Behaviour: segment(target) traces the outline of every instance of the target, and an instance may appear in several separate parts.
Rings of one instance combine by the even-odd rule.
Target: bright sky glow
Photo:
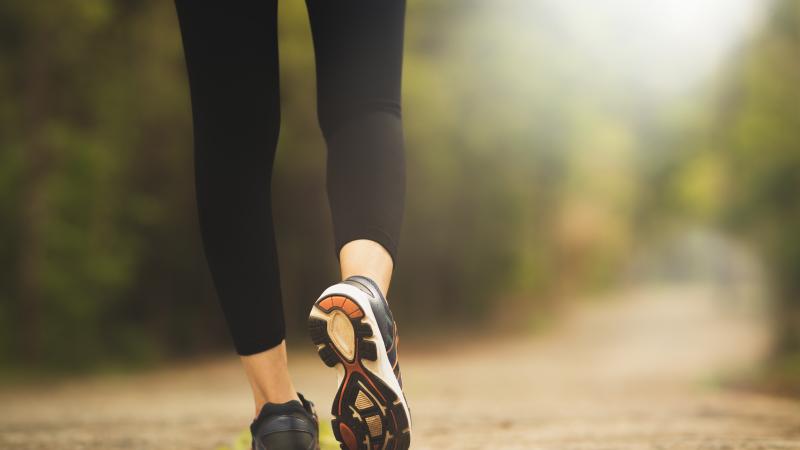
[[[545,14],[550,26],[557,30],[567,42],[565,51],[574,53],[568,57],[587,58],[612,75],[635,84],[636,89],[643,89],[652,93],[673,93],[701,79],[715,69],[761,20],[770,3],[770,0],[541,0],[537,2],[530,0],[512,2],[520,8],[535,4],[528,14]]]

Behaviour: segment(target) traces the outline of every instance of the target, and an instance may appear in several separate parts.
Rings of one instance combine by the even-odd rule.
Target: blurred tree
[[[771,287],[777,301],[776,316],[778,343],[775,354],[782,356],[800,354],[800,212],[800,62],[800,3],[792,0],[778,0],[758,35],[739,51],[737,57],[709,88],[696,107],[680,110],[681,123],[673,124],[673,136],[681,136],[673,147],[681,149],[661,165],[658,178],[664,181],[660,217],[670,213],[718,224],[752,243],[759,250],[771,279]]]
[[[7,219],[2,233],[4,266],[18,269],[2,274],[2,338],[4,359],[73,367],[118,354],[121,360],[151,357],[175,330],[158,333],[158,321],[192,324],[183,313],[203,310],[195,296],[207,290],[198,250],[190,239],[174,239],[186,229],[193,230],[188,142],[187,127],[185,89],[179,89],[184,78],[170,5],[158,6],[158,2],[69,1],[46,7],[30,2],[4,2],[2,6],[2,53],[6,59],[0,74],[2,133],[0,137],[3,195],[0,207]],[[186,275],[180,290],[174,289],[182,274]],[[182,299],[192,308],[179,308]]]
[[[727,176],[723,201],[726,206],[724,213],[725,223],[746,235],[759,245],[773,276],[775,291],[779,300],[780,352],[800,353],[800,232],[800,117],[800,3],[792,0],[779,0],[762,33],[743,53],[738,70],[734,70],[722,94],[713,130],[717,153],[708,157],[723,161]]]

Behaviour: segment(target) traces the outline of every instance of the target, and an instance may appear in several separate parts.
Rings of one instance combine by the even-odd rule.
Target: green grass
[[[339,445],[332,432],[330,422],[326,421],[322,421],[320,424],[320,438],[321,450],[339,450]],[[244,429],[237,437],[233,439],[232,443],[228,446],[219,447],[217,450],[250,450],[251,438],[250,430]]]

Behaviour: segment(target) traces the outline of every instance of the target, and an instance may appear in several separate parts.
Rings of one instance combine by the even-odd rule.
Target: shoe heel
[[[332,295],[321,299],[315,302],[308,320],[309,335],[316,346],[319,356],[328,367],[333,367],[337,364],[352,364],[356,362],[356,358],[374,361],[378,358],[375,343],[363,339],[374,336],[371,326],[367,323],[362,322],[365,313],[358,304],[350,298],[339,295]]]
[[[311,310],[308,322],[309,334],[322,361],[329,367],[343,366],[342,378],[331,409],[333,434],[345,450],[371,450],[375,449],[396,450],[407,450],[410,443],[409,420],[396,393],[365,366],[362,361],[378,361],[378,349],[373,339],[375,335],[362,307],[352,298],[335,293],[316,300]]]

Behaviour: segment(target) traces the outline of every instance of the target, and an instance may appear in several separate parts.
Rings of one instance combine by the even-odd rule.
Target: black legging
[[[196,190],[200,224],[206,257],[237,352],[242,355],[258,353],[278,345],[286,337],[270,194],[271,176],[279,131],[280,113],[277,36],[277,0],[176,0],[190,84],[194,129]],[[307,0],[316,58],[319,123],[327,143],[327,190],[333,220],[337,258],[343,245],[353,240],[368,239],[380,243],[395,260],[404,205],[405,169],[400,96],[405,0]]]

